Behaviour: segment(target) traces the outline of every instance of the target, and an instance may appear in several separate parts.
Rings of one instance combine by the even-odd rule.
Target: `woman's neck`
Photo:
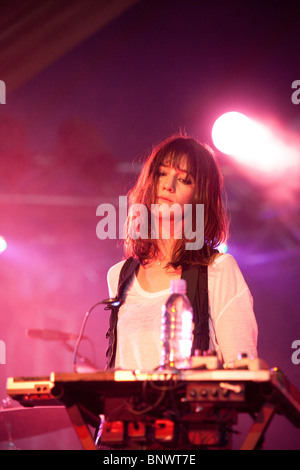
[[[157,258],[160,261],[164,261],[169,262],[171,261],[175,243],[176,243],[176,240],[172,239],[159,239],[157,243],[159,250]]]

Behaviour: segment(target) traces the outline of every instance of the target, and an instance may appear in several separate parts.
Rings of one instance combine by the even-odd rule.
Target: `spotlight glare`
[[[263,172],[271,172],[276,173],[288,169],[294,168],[299,160],[299,155],[296,149],[291,145],[287,145],[277,137],[280,133],[278,129],[272,129],[237,112],[229,112],[222,115],[215,121],[212,131],[212,139],[215,147],[223,153],[229,155],[242,164]]]
[[[229,155],[238,155],[243,149],[248,138],[250,124],[250,120],[244,115],[238,112],[228,112],[219,117],[214,123],[212,131],[212,138],[215,146],[222,152]]]
[[[218,250],[219,252],[224,254],[228,252],[228,245],[226,243],[222,243],[218,248]]]
[[[7,244],[5,240],[1,235],[0,237],[0,253],[4,252],[6,250],[7,246]]]

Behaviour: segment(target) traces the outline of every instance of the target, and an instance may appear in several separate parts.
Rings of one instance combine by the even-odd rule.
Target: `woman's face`
[[[186,204],[191,204],[194,199],[196,188],[194,177],[187,173],[187,162],[186,158],[182,158],[179,168],[177,168],[169,165],[167,161],[159,167],[159,171],[156,195],[156,203],[159,204],[165,203],[169,205],[176,203],[180,204],[182,208]]]

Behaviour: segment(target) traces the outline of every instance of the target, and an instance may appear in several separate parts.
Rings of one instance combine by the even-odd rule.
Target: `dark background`
[[[49,341],[28,338],[26,329],[53,329],[59,332],[78,334],[85,312],[94,304],[107,296],[106,275],[108,268],[124,256],[118,240],[99,240],[96,235],[96,207],[103,202],[117,205],[119,195],[124,195],[135,180],[140,160],[156,142],[182,129],[212,146],[211,131],[214,122],[222,113],[235,110],[267,123],[276,123],[277,129],[291,136],[290,141],[299,151],[300,106],[292,103],[292,81],[300,80],[299,61],[300,39],[299,35],[300,1],[247,1],[142,0],[138,1],[9,1],[0,3],[0,79],[6,83],[6,104],[0,104],[0,234],[7,240],[7,250],[0,255],[0,338],[6,344],[6,364],[0,365],[0,399],[6,398],[5,385],[7,377],[48,375],[52,371],[72,371],[72,350],[74,342]],[[299,166],[295,171],[268,179],[253,170],[240,167],[227,156],[217,153],[224,173],[232,222],[229,250],[237,260],[252,291],[259,330],[259,355],[271,366],[279,366],[293,383],[300,389],[300,366],[292,362],[292,341],[300,339],[299,316],[299,236]],[[103,368],[106,343],[107,313],[100,306],[90,316],[80,351],[99,368]],[[264,440],[266,449],[300,449],[300,433],[283,416],[275,416]],[[71,448],[77,445],[66,433],[25,438],[18,444],[23,448]],[[241,417],[240,432],[248,425],[247,418]]]

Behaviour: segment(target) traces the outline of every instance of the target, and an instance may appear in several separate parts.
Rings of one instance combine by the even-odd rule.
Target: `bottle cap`
[[[182,279],[175,279],[177,280],[172,280],[170,283],[170,289],[171,293],[179,293],[186,294],[187,286],[186,280]]]

